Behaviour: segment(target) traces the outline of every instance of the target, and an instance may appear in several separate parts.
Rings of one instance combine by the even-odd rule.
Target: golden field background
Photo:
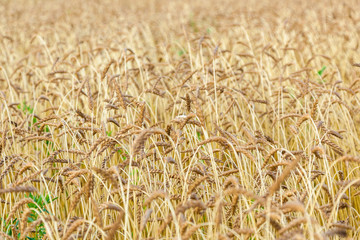
[[[360,65],[359,48],[360,14],[358,0],[339,3],[335,1],[125,1],[35,1],[0,1],[0,94],[1,102],[0,121],[0,239],[360,239],[360,207],[360,100]]]

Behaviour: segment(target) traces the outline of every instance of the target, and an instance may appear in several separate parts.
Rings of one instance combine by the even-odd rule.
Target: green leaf
[[[320,77],[321,77],[326,68],[326,66],[324,66],[317,72]]]
[[[44,129],[44,132],[50,132],[50,130],[47,124]]]
[[[28,217],[27,222],[30,223],[35,221],[36,220],[32,217]]]
[[[199,132],[195,133],[197,134],[197,137],[200,142],[201,140],[201,133]]]

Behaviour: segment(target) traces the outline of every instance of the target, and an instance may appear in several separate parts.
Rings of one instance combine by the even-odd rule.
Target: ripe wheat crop
[[[309,1],[232,0],[222,1],[209,0],[179,1],[154,0],[54,1],[0,0],[0,239],[249,239],[310,239],[315,240],[338,239],[360,239],[360,58],[359,51],[360,5],[354,0],[343,2],[329,0]]]

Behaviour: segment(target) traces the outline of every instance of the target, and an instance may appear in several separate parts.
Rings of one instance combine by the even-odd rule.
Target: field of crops
[[[360,3],[356,0],[340,2],[329,0],[312,1],[198,0],[103,0],[86,1],[26,0],[0,0],[0,239],[197,239],[276,239],[280,240],[301,239],[323,240],[328,239],[360,239],[360,27]]]

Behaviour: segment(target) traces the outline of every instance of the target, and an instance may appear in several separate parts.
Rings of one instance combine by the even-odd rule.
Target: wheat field
[[[358,1],[350,0],[343,3],[330,0],[311,1],[229,0],[225,1],[205,0],[74,1],[38,0],[0,0],[0,239],[224,239],[316,239],[360,239],[360,48],[360,5]]]

